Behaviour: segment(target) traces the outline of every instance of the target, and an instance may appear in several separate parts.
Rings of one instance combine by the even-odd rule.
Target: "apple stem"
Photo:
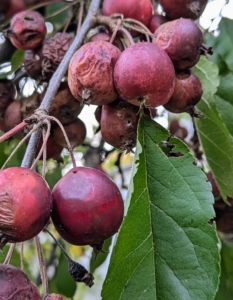
[[[74,167],[76,167],[76,164],[74,155],[73,150],[71,146],[70,142],[63,126],[61,122],[56,118],[52,116],[48,116],[48,119],[55,121],[59,126],[62,131],[63,134],[65,138],[67,144],[67,148],[70,154],[73,166]]]
[[[29,126],[27,125],[29,124],[24,121],[21,122],[21,123],[17,125],[13,128],[7,132],[3,134],[0,138],[0,142],[2,142],[16,134],[16,133],[20,131],[27,126]]]
[[[46,272],[46,268],[43,255],[43,251],[41,246],[40,241],[38,236],[37,235],[34,239],[36,245],[38,257],[40,269],[41,279],[43,287],[44,293],[45,295],[49,293],[48,282],[48,280]]]
[[[17,244],[13,243],[11,244],[6,257],[3,264],[9,264],[11,260],[14,250],[16,246],[16,245]]]
[[[82,22],[84,9],[84,1],[81,1],[80,4],[79,12],[78,23],[77,29],[76,33],[78,33],[80,30]]]
[[[40,158],[45,148],[45,151],[43,156],[45,156],[45,162],[46,160],[46,147],[47,141],[49,137],[51,128],[51,125],[49,121],[46,121],[47,126],[47,130],[44,140],[43,138],[43,143],[39,152],[33,163],[30,168],[31,169],[33,170],[34,169],[37,162]]]
[[[123,27],[121,26],[119,29],[120,32],[122,32],[128,41],[128,43],[129,41],[128,46],[135,44],[135,43],[129,31]]]
[[[21,242],[20,249],[20,260],[21,270],[25,271],[24,270],[24,242]]]
[[[118,31],[120,26],[122,22],[122,19],[118,19],[117,22],[117,23],[116,27],[115,27],[110,40],[109,42],[112,44],[116,36],[117,32]]]

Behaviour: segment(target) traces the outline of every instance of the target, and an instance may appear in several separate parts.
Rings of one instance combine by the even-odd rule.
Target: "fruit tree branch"
[[[101,0],[92,0],[89,8],[88,13],[78,33],[66,54],[60,64],[58,68],[53,75],[50,81],[45,95],[41,104],[39,108],[44,109],[48,112],[54,98],[60,85],[62,79],[65,75],[67,71],[69,63],[72,57],[75,52],[81,45],[88,31],[94,26],[95,22],[94,14],[96,15],[100,5]],[[36,150],[41,134],[41,130],[37,130],[37,131],[33,133],[29,141],[21,166],[24,167],[30,167],[35,156]]]

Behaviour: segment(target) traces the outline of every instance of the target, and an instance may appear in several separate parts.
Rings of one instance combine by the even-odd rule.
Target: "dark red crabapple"
[[[76,147],[80,145],[84,142],[86,135],[86,127],[83,121],[78,118],[73,122],[69,124],[63,126],[66,133],[72,148]],[[56,126],[53,131],[52,135],[54,139],[57,143],[58,144],[65,148],[69,147],[68,146],[62,131],[59,126]]]
[[[163,9],[166,14],[166,17],[170,19],[171,20],[182,18],[189,18],[195,20],[200,17],[200,16],[204,10],[208,1],[209,0],[159,0],[160,3]]]
[[[34,237],[42,230],[49,220],[52,206],[52,199],[50,190],[44,179],[38,174],[31,169],[20,167],[12,167],[0,171],[0,244],[1,248],[8,242],[14,243],[25,241]]]
[[[18,13],[12,18],[10,25],[10,29],[7,30],[7,34],[11,41],[13,45],[17,48],[25,50],[30,49],[34,49],[42,45],[46,35],[46,28],[45,24],[44,19],[38,12],[26,10]]]
[[[88,42],[101,41],[103,41],[110,42],[111,38],[111,34],[104,32],[100,32],[98,33],[97,33],[93,35],[89,38]],[[116,36],[114,39],[112,44],[118,48],[119,48],[119,50],[123,51],[124,49],[124,47],[119,37]]]
[[[199,78],[198,77],[194,72],[190,71],[184,71],[176,74],[175,88],[170,100],[163,106],[169,111],[175,113],[179,113],[186,112],[190,114],[190,115],[194,115],[194,107],[200,100],[203,92],[202,85]]]
[[[157,46],[148,42],[140,42],[125,49],[116,63],[114,70],[114,81],[116,89],[122,98],[131,103],[138,106],[143,105],[147,107],[156,107],[167,103],[171,96],[174,90],[175,78],[175,73],[173,65],[167,54]]]
[[[61,158],[61,153],[63,149],[63,147],[56,142],[52,135],[50,135],[47,141],[46,146],[46,158],[49,159],[51,158],[55,160],[59,161],[63,160]],[[43,142],[42,138],[39,143],[38,148],[36,154],[37,156],[39,152],[43,143]],[[43,153],[40,158],[41,159],[43,159]]]
[[[70,62],[68,72],[68,82],[71,92],[76,99],[86,104],[104,105],[114,101],[117,97],[113,81],[113,68],[121,53],[119,49],[110,43],[103,41],[99,41],[95,42],[90,42],[85,44],[78,50],[74,54]]]
[[[66,175],[59,180],[52,190],[53,202],[52,220],[56,229],[63,239],[71,244],[78,245],[90,245],[97,248],[101,247],[102,243],[117,232],[121,224],[123,218],[124,208],[123,201],[119,189],[111,179],[105,174],[97,169],[84,167],[75,167],[69,171]]]
[[[163,16],[158,14],[154,14],[151,19],[148,27],[152,33],[154,33],[160,25],[161,25],[168,21],[168,19],[167,18]]]
[[[101,122],[100,124],[101,128],[101,132],[104,140],[109,144],[123,151],[125,150],[129,152],[135,147],[136,143],[137,130],[137,126],[139,118],[139,114],[138,113],[139,109],[138,107],[127,102],[123,100],[118,100],[106,105],[102,106],[101,118]]]
[[[96,119],[99,124],[101,120],[101,118],[102,106],[98,106],[95,111],[94,114]]]
[[[28,300],[37,300],[41,299],[41,298],[37,289],[33,283],[31,283],[27,275],[20,269],[8,264],[0,264],[0,299],[3,300],[21,300],[19,299]]]
[[[147,26],[149,23],[152,16],[152,5],[150,0],[143,0],[137,1],[135,4],[135,0],[116,0],[118,1],[112,0],[104,0],[102,6],[102,11],[103,15],[109,16],[113,14],[123,14],[125,19],[126,18],[130,18],[135,19],[141,22]]]
[[[162,49],[168,54],[174,65],[175,69],[180,71],[189,69],[195,65],[199,60],[202,48],[203,35],[200,29],[192,20],[188,19],[179,19],[167,22],[163,24],[154,32],[154,36],[152,42],[158,46]]]

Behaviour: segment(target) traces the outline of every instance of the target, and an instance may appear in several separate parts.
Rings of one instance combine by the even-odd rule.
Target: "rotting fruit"
[[[129,47],[123,51],[114,68],[114,81],[116,89],[122,98],[131,103],[138,106],[143,105],[146,107],[156,107],[164,104],[168,102],[174,90],[175,78],[175,73],[173,65],[167,54],[157,46],[148,42],[140,42]]]
[[[42,45],[46,35],[46,28],[45,24],[44,19],[38,12],[34,11],[30,11],[26,10],[28,11],[23,11],[16,14],[11,20],[10,29],[7,30],[7,35],[10,39],[13,45],[17,48],[24,50],[30,49],[34,49]]]
[[[105,174],[97,169],[85,167],[74,167],[62,178],[58,181],[52,191],[53,201],[54,204],[52,214],[52,220],[55,227],[63,239],[72,244],[77,245],[90,245],[96,250],[100,250],[102,245],[105,240],[115,234],[118,230],[121,224],[123,218],[124,208],[122,197],[118,188],[112,180]]]
[[[97,42],[90,42],[85,44],[78,50],[74,54],[70,62],[68,72],[68,82],[71,92],[76,99],[86,104],[104,105],[114,101],[118,97],[113,82],[113,69],[115,64],[121,53],[119,49],[110,43],[103,41],[99,41]]]
[[[200,16],[204,10],[208,1],[209,0],[159,0],[160,3],[163,9],[166,14],[166,17],[172,20],[182,18],[189,18],[195,20],[200,17]]]
[[[52,207],[52,199],[50,190],[45,180],[37,173],[30,169],[21,167],[12,167],[0,171],[0,249],[8,242],[16,243],[25,241],[34,237],[42,230],[49,220]]]
[[[18,299],[31,300],[37,300],[41,299],[41,298],[37,289],[34,285],[35,284],[31,283],[27,275],[20,269],[8,264],[0,264],[0,299],[3,300],[14,300]]]
[[[158,29],[154,32],[153,43],[158,46],[162,49],[168,54],[174,65],[175,69],[180,71],[184,70],[189,69],[195,65],[198,61],[202,52],[203,35],[200,29],[192,20],[188,19],[181,19],[183,18],[167,22],[158,27]]]
[[[86,135],[86,127],[83,121],[78,118],[75,121],[69,124],[63,126],[70,143],[71,147],[72,148],[76,147],[80,145],[84,142]],[[69,148],[68,147],[66,140],[62,131],[59,126],[56,126],[53,131],[52,135],[54,139],[57,143],[58,144],[65,148]]]
[[[101,131],[103,138],[106,142],[122,151],[126,150],[128,152],[132,151],[133,147],[135,147],[136,143],[137,130],[137,126],[139,118],[139,109],[138,107],[127,102],[123,100],[118,100],[106,105],[102,106],[101,121],[100,125],[101,127]]]
[[[199,78],[194,72],[190,71],[184,71],[176,74],[175,88],[173,93],[170,99],[164,106],[168,111],[175,113],[179,113],[186,112],[193,116],[194,115],[195,115],[194,107],[200,100],[203,92],[202,85]]]

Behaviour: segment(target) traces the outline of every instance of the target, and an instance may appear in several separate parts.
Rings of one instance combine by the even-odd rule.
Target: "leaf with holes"
[[[168,143],[169,132],[148,117],[143,116],[140,120],[134,170],[131,182],[129,199],[131,198],[126,217],[123,223],[115,246],[107,276],[102,292],[103,300],[133,300],[137,299],[144,300],[152,299],[164,300],[213,299],[216,292],[219,278],[219,260],[218,241],[214,225],[210,225],[209,220],[214,217],[213,205],[213,197],[210,184],[206,182],[206,176],[201,170],[193,164],[193,158],[190,154],[185,144],[176,138],[172,138]]]

